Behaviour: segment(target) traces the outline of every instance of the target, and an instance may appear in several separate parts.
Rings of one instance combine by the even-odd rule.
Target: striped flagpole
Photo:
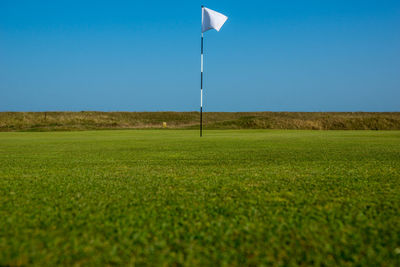
[[[204,37],[203,36],[203,31],[201,34],[201,89],[200,106],[200,137],[202,137],[202,116],[203,98],[203,41]],[[204,6],[201,6],[202,10]]]
[[[203,33],[208,30],[213,29],[217,31],[219,31],[228,18],[228,17],[222,14],[217,12],[210,9],[208,9],[203,6],[201,6],[202,10],[202,18],[201,41],[201,88],[200,111],[200,137],[202,137],[203,120],[202,116],[203,102],[203,62],[204,58],[203,51],[203,42],[204,38]]]
[[[202,137],[202,116],[203,98],[203,32],[201,35],[201,89],[200,106],[200,137]]]

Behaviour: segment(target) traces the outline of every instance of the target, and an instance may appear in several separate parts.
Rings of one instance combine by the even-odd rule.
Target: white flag
[[[202,32],[205,32],[211,29],[215,29],[215,30],[219,31],[228,18],[228,17],[222,14],[210,9],[203,7],[202,10]]]

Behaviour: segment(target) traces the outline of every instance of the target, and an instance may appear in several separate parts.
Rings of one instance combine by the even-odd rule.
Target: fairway
[[[112,131],[50,132],[36,133],[20,132],[0,133],[0,265],[84,265],[129,264],[202,266],[241,265],[335,265],[400,266],[400,131],[306,131],[284,130],[206,130],[203,138],[198,138],[198,130],[117,130]]]

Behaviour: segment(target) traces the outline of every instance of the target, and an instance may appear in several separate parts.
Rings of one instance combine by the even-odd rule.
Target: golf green
[[[0,265],[132,265],[136,264],[155,265],[215,266],[260,265],[342,265],[400,266],[400,131],[302,131],[280,130],[225,130],[205,131],[203,138],[198,138],[198,131],[186,130],[119,130],[112,131],[50,132],[36,133],[20,132],[0,133]]]

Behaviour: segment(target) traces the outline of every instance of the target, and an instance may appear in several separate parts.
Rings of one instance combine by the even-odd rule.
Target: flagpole
[[[200,106],[200,137],[202,137],[202,116],[203,98],[203,38],[203,32],[201,35],[201,89]]]
[[[203,98],[203,41],[204,37],[203,36],[203,31],[201,34],[201,90],[200,107],[200,137],[202,137],[202,116]],[[204,6],[202,5],[202,7],[201,5],[202,11]]]
[[[200,113],[200,137],[202,137],[203,123],[203,117],[202,113],[203,107],[203,64],[204,66],[203,58],[204,60],[203,50],[204,32],[211,29],[216,29],[214,30],[219,31],[228,18],[224,15],[210,9],[206,8],[203,5],[201,6],[202,10],[202,16],[201,39],[201,84]]]

